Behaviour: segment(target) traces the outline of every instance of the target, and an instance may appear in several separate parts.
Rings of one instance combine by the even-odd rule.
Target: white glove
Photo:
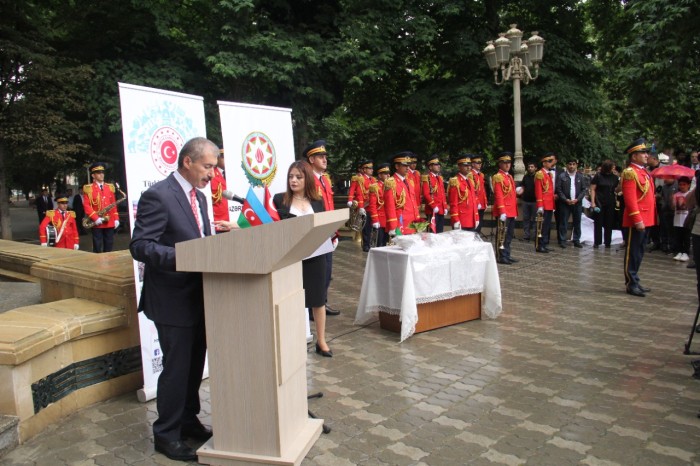
[[[537,214],[543,214],[544,210],[543,207],[539,207],[537,210]]]
[[[380,224],[379,222],[376,222],[372,224],[372,227],[375,229],[379,229],[381,225]]]
[[[461,223],[459,222],[457,222],[453,224],[453,230],[457,230],[461,229]]]
[[[353,201],[349,201],[348,200],[347,205],[349,208],[352,207],[353,203]]]
[[[435,214],[437,214],[439,211],[439,207],[435,206],[437,207],[434,207],[433,212]]]
[[[506,215],[505,213],[501,213],[499,218],[501,222],[505,222],[506,220]]]
[[[119,220],[115,220],[114,227],[116,229],[118,228],[120,224]]]
[[[524,191],[524,188],[522,187],[517,187],[516,189],[516,193],[517,195],[521,195]]]
[[[97,217],[99,218],[95,221],[95,225],[98,226],[102,224],[103,222],[103,221],[102,217]]]
[[[393,229],[388,232],[388,233],[390,237],[395,237],[396,235],[396,231]]]
[[[478,228],[480,222],[479,221],[475,221],[475,229]]]
[[[338,238],[333,238],[332,241],[332,245],[335,251],[336,247],[337,249],[338,243]]]
[[[449,207],[445,207],[445,214],[446,216],[449,212]]]
[[[48,247],[47,243],[41,243],[41,246],[44,247]]]
[[[364,208],[359,208],[359,213],[362,215],[366,215],[366,212]]]
[[[482,210],[482,205],[480,204],[477,205],[477,210]]]
[[[79,246],[80,248],[79,244],[75,244],[74,246],[74,250],[79,250]]]

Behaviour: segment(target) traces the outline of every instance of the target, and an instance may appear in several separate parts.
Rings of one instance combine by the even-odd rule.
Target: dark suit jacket
[[[52,196],[47,196],[47,202],[44,202],[43,198],[40,194],[40,196],[36,198],[36,205],[39,216],[43,219],[47,210],[51,210],[54,209]]]
[[[275,205],[281,220],[295,217],[295,215],[289,213],[289,207],[284,205],[283,201],[284,197],[284,193],[278,193],[273,196],[273,204]],[[325,211],[323,200],[316,201],[310,201],[314,213],[322,212]]]
[[[557,198],[561,201],[570,200],[571,179],[567,171],[563,171],[557,178],[556,187]],[[583,176],[580,172],[576,172],[575,179],[575,188],[576,198],[578,201],[579,205],[586,194],[588,186],[587,187]]]
[[[204,313],[202,278],[201,273],[183,272],[175,272],[175,244],[200,237],[200,232],[192,211],[189,199],[172,174],[165,179],[155,184],[142,194],[139,201],[135,225],[130,244],[130,250],[133,258],[145,264],[143,288],[138,310],[144,311],[147,317],[156,323],[173,326],[188,327],[196,325],[203,319]],[[205,235],[211,235],[206,198],[203,193],[196,191]]]

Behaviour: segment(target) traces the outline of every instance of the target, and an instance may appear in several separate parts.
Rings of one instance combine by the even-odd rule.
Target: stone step
[[[10,451],[18,445],[18,418],[13,416],[0,415],[0,458]]]
[[[39,283],[40,279],[31,275],[20,272],[4,269],[0,269],[0,279],[11,281],[13,281]]]

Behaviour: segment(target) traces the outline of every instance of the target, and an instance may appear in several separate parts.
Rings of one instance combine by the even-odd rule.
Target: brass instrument
[[[542,230],[544,217],[543,212],[537,212],[536,217],[536,235],[535,246],[537,250],[540,246],[539,242],[542,237]]]
[[[377,228],[372,228],[371,234],[370,236],[369,247],[372,248],[378,247],[377,246],[379,233],[379,229]]]
[[[362,212],[358,206],[353,205],[350,209],[350,216],[348,221],[344,224],[353,231],[357,232],[361,232],[367,220],[367,215],[363,208]]]
[[[498,255],[500,259],[500,250],[505,249],[504,243],[506,238],[506,222],[502,221],[499,218],[497,221],[496,246],[497,244]]]
[[[114,202],[104,207],[97,212],[98,217],[103,219],[103,222],[107,222],[109,220],[109,216],[105,215],[108,212],[113,208],[119,204],[127,200],[126,194],[121,190],[118,183],[114,183],[117,190],[118,190],[122,197]],[[83,227],[87,229],[93,228],[95,226],[95,222],[91,220],[88,216],[83,218],[82,223]]]

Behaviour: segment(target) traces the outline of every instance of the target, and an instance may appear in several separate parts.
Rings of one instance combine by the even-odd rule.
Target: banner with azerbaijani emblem
[[[181,148],[192,137],[206,137],[205,115],[202,97],[121,83],[119,83],[125,163],[129,206],[129,215],[132,231],[141,193],[157,182],[164,179],[177,168],[178,155]],[[141,402],[152,399],[156,396],[158,376],[162,370],[162,355],[155,326],[143,313],[138,313],[139,322],[144,382],[144,387],[137,393]],[[140,298],[143,278],[143,264],[134,261],[137,303]],[[208,197],[209,217],[214,218],[211,209],[211,189],[206,188],[201,191]],[[205,367],[205,377],[208,371]]]
[[[226,175],[227,189],[246,199],[250,187],[262,205],[265,201],[265,187],[273,194],[285,191],[288,166],[295,160],[291,113],[291,109],[218,101],[220,113],[223,143],[226,156]],[[237,223],[253,225],[264,223],[257,217],[254,208],[245,209],[246,218]],[[236,222],[243,211],[243,206],[234,203],[231,221]]]

